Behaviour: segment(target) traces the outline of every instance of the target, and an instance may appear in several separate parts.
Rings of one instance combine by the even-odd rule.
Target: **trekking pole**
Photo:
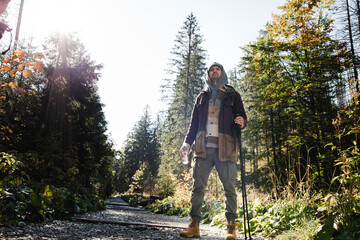
[[[242,153],[241,134],[241,129],[239,125],[237,127],[238,132],[239,150],[240,151],[239,156],[240,160],[241,176],[242,196],[243,205],[244,223],[243,225],[245,234],[245,239],[248,239],[247,236],[247,228],[248,228],[249,239],[252,239],[251,236],[251,232],[250,228],[249,217],[247,201],[246,187],[245,178],[245,161],[243,157],[242,158]]]

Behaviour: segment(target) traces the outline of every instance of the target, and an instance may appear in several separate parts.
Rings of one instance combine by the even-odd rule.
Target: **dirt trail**
[[[156,239],[160,240],[169,239],[185,239],[179,236],[179,234],[183,228],[187,227],[190,218],[181,218],[174,216],[168,216],[161,214],[155,214],[149,211],[138,208],[132,208],[119,198],[108,199],[107,209],[103,211],[90,213],[79,216],[72,221],[54,221],[37,224],[29,224],[21,226],[11,227],[0,226],[0,239],[97,239]],[[224,239],[226,231],[203,223],[200,228],[201,237],[197,239],[207,239],[211,240]],[[88,222],[89,219],[94,220],[95,223]]]

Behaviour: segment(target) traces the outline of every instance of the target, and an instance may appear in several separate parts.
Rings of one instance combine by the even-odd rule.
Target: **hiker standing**
[[[179,236],[186,237],[200,237],[199,224],[201,220],[201,209],[203,202],[205,190],[210,172],[215,165],[225,193],[225,214],[228,222],[226,240],[236,239],[236,231],[235,224],[237,205],[237,197],[235,187],[237,176],[237,169],[236,164],[237,152],[235,124],[239,124],[242,129],[247,125],[247,118],[240,95],[234,88],[227,84],[228,80],[226,73],[222,65],[215,62],[209,67],[206,81],[208,88],[199,94],[194,105],[189,128],[180,151],[181,158],[184,151],[189,153],[190,147],[194,141],[194,155],[195,163],[193,169],[193,186],[191,198],[191,209],[190,213],[191,221],[187,229],[181,232]]]

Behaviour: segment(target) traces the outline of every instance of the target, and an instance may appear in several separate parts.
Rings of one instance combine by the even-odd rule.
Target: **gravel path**
[[[156,240],[173,239],[185,239],[179,236],[182,229],[169,227],[147,227],[139,225],[134,225],[124,226],[116,224],[90,223],[86,223],[75,221],[59,221],[55,221],[36,224],[29,224],[22,226],[10,227],[0,226],[0,239],[14,239],[18,240],[27,239],[102,239],[152,239]],[[168,226],[187,227],[189,220],[188,218],[181,218],[173,216],[168,216],[161,214],[155,214],[146,210],[124,206],[124,202],[120,199],[109,199],[110,203],[120,203],[117,205],[109,205],[105,211],[89,213],[78,217],[84,218],[101,219],[124,222],[137,222]],[[211,240],[224,239],[226,230],[204,224],[200,225],[201,239],[207,239]]]

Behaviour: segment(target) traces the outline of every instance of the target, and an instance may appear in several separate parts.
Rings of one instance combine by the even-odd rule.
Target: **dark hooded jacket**
[[[189,128],[184,141],[190,145],[195,141],[194,147],[195,157],[206,158],[206,128],[208,113],[209,100],[212,99],[214,103],[219,89],[222,88],[226,91],[221,100],[219,119],[219,134],[218,138],[219,158],[220,161],[236,161],[237,153],[236,135],[234,117],[241,116],[244,118],[246,127],[247,119],[242,100],[239,93],[234,88],[227,84],[228,82],[227,76],[222,65],[218,63],[214,63],[209,67],[208,72],[212,66],[219,66],[221,69],[221,74],[217,84],[215,86],[207,74],[207,80],[208,88],[199,94],[194,105]]]

